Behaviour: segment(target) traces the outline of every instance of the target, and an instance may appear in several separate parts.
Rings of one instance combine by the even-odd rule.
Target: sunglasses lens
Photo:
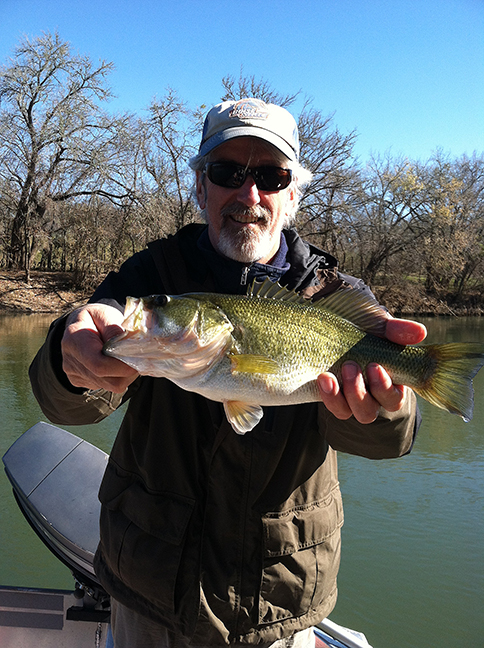
[[[222,162],[216,162],[207,164],[206,171],[209,180],[214,184],[227,188],[238,188],[242,186],[246,179],[247,175],[251,175],[256,183],[257,188],[263,191],[278,191],[286,188],[290,183],[292,179],[292,172],[291,170],[273,166],[263,166],[250,169],[234,163]]]
[[[239,188],[245,181],[245,175],[244,168],[238,165],[229,163],[212,163],[207,165],[206,169],[207,175],[211,182],[216,185],[228,188]]]
[[[267,191],[278,191],[286,188],[290,183],[292,179],[292,171],[278,167],[272,166],[266,166],[264,167],[259,167],[253,170],[254,179],[259,189]]]

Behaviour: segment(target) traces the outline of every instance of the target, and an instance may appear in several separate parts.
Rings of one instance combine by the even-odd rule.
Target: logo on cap
[[[259,119],[264,120],[268,118],[269,112],[266,105],[263,101],[256,99],[242,99],[235,103],[229,114],[230,117],[237,118],[242,120],[253,119]]]

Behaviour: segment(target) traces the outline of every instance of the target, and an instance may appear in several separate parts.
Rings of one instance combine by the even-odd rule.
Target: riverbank
[[[73,289],[70,273],[48,272],[42,272],[32,271],[30,283],[25,282],[25,272],[0,269],[0,312],[19,313],[44,313],[61,314],[85,303],[89,293]]]
[[[82,291],[73,289],[72,277],[69,273],[32,271],[30,283],[25,282],[25,274],[20,271],[0,269],[0,312],[21,313],[45,313],[60,314],[84,304],[90,296],[91,290]],[[484,316],[484,301],[480,294],[471,295],[466,303],[458,305],[450,305],[444,300],[434,296],[428,296],[419,286],[408,284],[389,286],[375,286],[374,291],[380,302],[388,308],[390,312],[397,316]]]
[[[405,317],[412,317],[425,316],[429,317],[444,316],[484,316],[484,300],[481,293],[477,290],[473,293],[468,293],[465,300],[458,303],[449,302],[445,294],[440,295],[429,295],[421,285],[408,281],[388,286],[374,286],[372,289],[380,303],[387,307],[394,316]]]

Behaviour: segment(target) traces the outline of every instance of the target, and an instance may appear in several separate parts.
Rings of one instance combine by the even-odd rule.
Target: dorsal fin
[[[347,320],[365,332],[384,337],[386,324],[391,315],[370,296],[349,286],[340,288],[333,293],[314,302],[303,297],[294,290],[290,290],[266,278],[262,283],[254,281],[246,294],[252,297],[276,299],[304,304],[306,306],[320,309]]]
[[[310,302],[294,290],[290,290],[276,283],[267,278],[262,282],[254,280],[247,292],[247,296],[252,297],[277,299],[280,300],[300,303],[308,305]]]
[[[333,293],[311,304],[313,307],[322,309],[349,321],[360,329],[364,331],[381,337],[385,337],[386,324],[390,316],[388,312],[370,296],[362,292],[356,290],[349,286],[340,288]]]

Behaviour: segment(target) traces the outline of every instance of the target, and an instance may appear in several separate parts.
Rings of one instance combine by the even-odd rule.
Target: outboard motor
[[[67,612],[67,619],[105,622],[109,620],[109,597],[100,585],[93,568],[93,560],[99,539],[99,525],[100,505],[98,491],[109,456],[98,448],[65,430],[41,421],[24,433],[9,449],[3,457],[6,473],[12,485],[17,503],[31,526],[50,551],[71,570],[75,580],[75,595],[81,605],[71,607]]]

